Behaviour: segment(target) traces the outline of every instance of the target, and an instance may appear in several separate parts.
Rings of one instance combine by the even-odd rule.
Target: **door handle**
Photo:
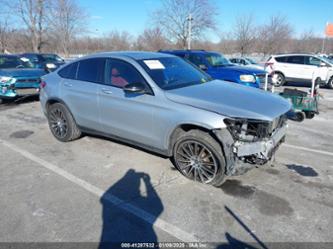
[[[67,82],[66,83],[65,81],[64,86],[68,87],[72,87],[72,84]]]
[[[112,91],[108,89],[104,88],[102,90],[103,93],[108,94],[112,94]]]

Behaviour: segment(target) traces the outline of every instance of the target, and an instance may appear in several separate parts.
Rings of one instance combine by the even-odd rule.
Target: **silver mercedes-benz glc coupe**
[[[226,176],[239,174],[248,168],[269,162],[286,135],[286,114],[291,108],[289,102],[276,95],[252,88],[213,79],[195,66],[173,55],[147,52],[110,52],[96,54],[84,57],[70,63],[50,74],[43,77],[40,96],[42,108],[48,119],[50,130],[57,139],[63,142],[71,141],[79,138],[82,133],[101,135],[146,149],[171,158],[176,168],[185,176],[196,181],[220,187]]]

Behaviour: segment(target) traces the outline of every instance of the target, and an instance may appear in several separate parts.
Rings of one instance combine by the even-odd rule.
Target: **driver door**
[[[127,140],[155,147],[157,143],[157,138],[153,136],[153,113],[155,98],[153,94],[129,93],[124,91],[122,87],[132,83],[140,83],[146,85],[147,89],[149,87],[142,75],[130,64],[122,60],[114,59],[108,59],[106,64],[105,77],[105,84],[99,86],[99,113],[101,125],[103,132]]]

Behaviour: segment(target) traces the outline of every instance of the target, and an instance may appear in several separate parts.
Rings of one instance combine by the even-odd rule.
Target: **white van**
[[[318,84],[333,89],[333,63],[327,59],[321,57],[316,55],[306,54],[285,54],[283,55],[274,55],[269,58],[265,65],[265,67],[268,72],[273,74],[273,78],[276,86],[281,86],[287,82],[299,82],[312,84],[311,83],[313,76]]]

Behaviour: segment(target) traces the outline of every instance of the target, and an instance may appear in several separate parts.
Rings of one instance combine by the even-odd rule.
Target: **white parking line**
[[[331,156],[333,156],[333,153],[331,152],[320,150],[312,149],[300,146],[293,145],[289,144],[283,144],[284,147],[287,147],[296,149],[305,151],[310,152],[326,155]]]
[[[103,196],[109,202],[114,205],[119,205],[118,208],[122,209],[132,214],[157,228],[162,230],[166,232],[176,238],[182,241],[187,242],[192,242],[199,241],[197,237],[169,223],[164,220],[157,217],[147,212],[142,209],[135,206],[124,201],[113,195],[106,193],[101,189],[95,186],[84,180],[79,178],[64,170],[34,155],[27,151],[20,148],[15,145],[1,139],[0,138],[0,143],[10,149],[20,154],[24,157],[65,178],[71,182],[77,185],[100,198]]]

